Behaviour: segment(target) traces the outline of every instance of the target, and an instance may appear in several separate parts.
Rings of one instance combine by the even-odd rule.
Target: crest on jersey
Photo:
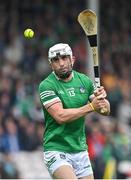
[[[80,92],[83,93],[85,93],[85,89],[82,85],[80,88]]]

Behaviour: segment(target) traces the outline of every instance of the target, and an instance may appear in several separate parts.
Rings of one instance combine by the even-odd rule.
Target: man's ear
[[[51,62],[49,62],[49,64],[52,70],[54,70]]]
[[[76,57],[74,56],[72,56],[72,64],[73,66],[76,59]]]

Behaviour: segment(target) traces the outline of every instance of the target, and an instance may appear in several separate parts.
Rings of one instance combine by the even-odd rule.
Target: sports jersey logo
[[[61,90],[57,92],[59,93],[57,94],[63,94],[65,93]]]
[[[66,155],[64,154],[60,154],[60,158],[62,159],[66,159]]]
[[[85,89],[82,85],[80,88],[80,92],[83,93],[85,93]]]

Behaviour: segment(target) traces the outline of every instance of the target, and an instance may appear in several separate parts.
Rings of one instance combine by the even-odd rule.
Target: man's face
[[[51,59],[51,67],[52,69],[59,78],[64,79],[68,78],[70,75],[72,71],[72,68],[74,63],[74,59],[72,58],[68,55],[59,55]]]

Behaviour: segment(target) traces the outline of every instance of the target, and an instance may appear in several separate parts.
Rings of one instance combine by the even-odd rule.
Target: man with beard
[[[43,108],[45,119],[45,128],[43,142],[44,157],[44,161],[50,173],[53,178],[64,179],[93,179],[93,173],[91,165],[88,154],[86,141],[84,116],[94,111],[107,116],[110,112],[110,105],[106,97],[106,92],[102,86],[94,91],[94,86],[92,81],[87,75],[77,72],[73,70],[73,66],[75,59],[72,53],[71,47],[67,44],[59,43],[50,48],[48,53],[48,57],[50,65],[53,71],[49,76],[40,83],[39,88],[39,94],[41,103]],[[101,109],[104,108],[107,110],[102,113]]]

